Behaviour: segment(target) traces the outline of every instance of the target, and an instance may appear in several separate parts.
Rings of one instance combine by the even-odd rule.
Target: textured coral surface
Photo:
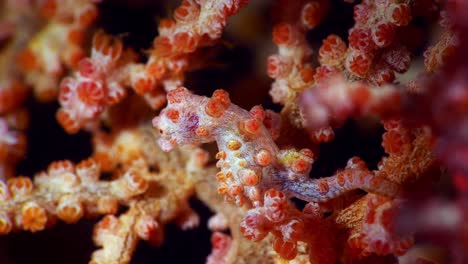
[[[0,0],[0,263],[88,263],[93,264],[190,263],[224,264],[235,263],[350,264],[382,263],[423,264],[468,263],[468,56],[468,0],[295,0],[170,0]]]

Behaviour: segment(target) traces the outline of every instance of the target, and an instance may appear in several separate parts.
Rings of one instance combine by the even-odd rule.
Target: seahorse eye
[[[164,131],[161,129],[159,129],[160,136],[161,135],[163,135]]]

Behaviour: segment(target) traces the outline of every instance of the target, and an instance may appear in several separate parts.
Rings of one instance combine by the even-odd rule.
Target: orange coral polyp
[[[143,77],[138,78],[134,85],[133,86],[136,92],[140,94],[144,94],[149,92],[154,89],[155,84],[152,78],[150,78],[146,76],[141,76]]]
[[[160,37],[155,38],[154,43],[153,41],[154,53],[160,56],[167,56],[172,53],[173,47],[171,41],[168,37],[162,36],[158,36]]]
[[[297,244],[293,242],[284,241],[284,240],[280,238],[276,238],[273,243],[273,249],[283,258],[287,260],[291,260],[295,258],[297,254]]]
[[[301,13],[301,21],[304,26],[306,26],[306,28],[311,29],[317,26],[319,23],[321,19],[323,10],[321,10],[321,7],[319,2],[318,2],[312,1],[314,2],[310,2],[305,5],[304,6]]]
[[[286,45],[290,44],[294,41],[293,30],[291,25],[287,24],[279,24],[281,25],[276,25],[273,29],[273,42],[278,45]]]
[[[134,171],[130,171],[124,174],[124,184],[125,188],[132,196],[135,195],[145,192],[148,187],[148,183],[138,172]]]
[[[34,202],[29,202],[24,205],[21,210],[21,224],[23,229],[26,230],[33,232],[41,231],[45,228],[47,221],[47,214],[45,210]]]
[[[199,8],[197,4],[193,1],[189,0],[184,0],[176,10],[175,9],[174,15],[174,19],[179,22],[187,22],[196,19],[199,13]]]
[[[185,32],[180,32],[176,34],[175,33],[173,43],[175,48],[178,50],[189,53],[189,52],[193,52],[196,49],[197,45],[197,39],[194,37],[189,33]]]
[[[367,55],[364,53],[354,52],[346,58],[346,68],[352,73],[357,76],[362,77],[366,75],[369,71],[371,67],[372,59]]]
[[[71,117],[69,113],[68,113],[63,110],[59,110],[56,115],[57,120],[67,133],[74,134],[78,132],[80,128],[79,124],[75,121],[73,117]]]
[[[96,73],[96,69],[94,63],[88,58],[86,58],[82,60],[78,63],[78,70],[83,77],[89,77]]]
[[[67,223],[75,223],[81,219],[84,214],[84,212],[82,204],[76,199],[65,197],[63,198],[62,198],[57,208],[57,216],[62,220]]]
[[[7,181],[7,185],[10,193],[14,196],[26,196],[30,194],[33,188],[33,184],[31,180],[27,177],[14,177],[16,178],[12,178]]]
[[[78,98],[84,103],[88,105],[92,105],[97,104],[102,100],[103,100],[105,96],[105,92],[103,87],[99,84],[91,81],[87,81],[83,82],[80,82],[77,86],[77,90]]]
[[[341,64],[346,54],[347,48],[345,43],[338,35],[330,34],[327,38],[323,40],[322,45],[319,50],[319,59],[322,64],[330,65],[332,66]]]
[[[411,11],[409,7],[406,3],[398,3],[396,4],[392,4],[388,10],[391,22],[398,26],[404,26],[408,25],[411,20]]]

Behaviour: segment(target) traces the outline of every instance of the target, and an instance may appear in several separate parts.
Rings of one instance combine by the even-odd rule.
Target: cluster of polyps
[[[312,51],[307,42],[305,35],[307,31],[317,26],[324,15],[327,7],[326,1],[317,1],[298,1],[293,4],[287,1],[280,1],[279,5],[285,8],[284,12],[282,22],[275,25],[273,29],[272,36],[273,41],[278,47],[278,53],[273,55],[269,56],[267,63],[267,72],[269,76],[275,80],[270,91],[273,101],[282,104],[288,104],[291,99],[295,97],[295,93],[301,91],[312,84],[313,80],[314,70],[310,62]],[[297,15],[291,18],[285,14],[298,12],[302,15],[298,19]]]
[[[354,7],[354,19],[356,23],[349,31],[349,48],[347,48],[345,42],[339,37],[333,34],[324,39],[319,52],[319,59],[321,66],[316,69],[316,73],[314,77],[316,82],[326,78],[334,73],[345,71],[353,79],[365,79],[379,85],[395,81],[395,73],[402,73],[408,70],[411,59],[411,55],[407,48],[399,44],[397,33],[398,28],[408,25],[411,20],[411,11],[409,5],[397,0],[384,0],[382,1],[364,1]]]
[[[305,149],[299,151],[292,149],[280,150],[274,142],[268,129],[264,124],[272,125],[271,112],[263,111],[259,106],[255,107],[249,112],[231,103],[228,94],[222,90],[215,91],[212,98],[203,97],[192,94],[185,88],[179,88],[167,94],[168,106],[153,121],[154,126],[159,129],[161,136],[158,142],[164,151],[168,151],[178,145],[206,143],[216,141],[220,152],[215,156],[219,159],[217,166],[222,170],[216,175],[219,182],[219,193],[225,195],[226,199],[235,203],[240,206],[246,203],[254,206],[261,205],[264,192],[272,188],[284,192],[287,197],[293,196],[308,201],[325,201],[338,196],[350,190],[360,188],[390,196],[394,196],[399,188],[385,179],[374,177],[373,173],[369,171],[361,160],[354,158],[349,161],[346,169],[333,176],[319,179],[310,179],[308,175],[313,161],[313,156],[311,150]]]
[[[171,90],[181,85],[183,81],[183,75],[189,64],[189,54],[194,52],[199,47],[211,45],[220,37],[229,17],[237,12],[247,1],[242,0],[226,1],[200,1],[184,0],[174,13],[174,20],[168,19],[162,20],[159,26],[159,36],[154,39],[152,54],[149,58],[147,64],[135,63],[137,55],[128,49],[124,49],[121,40],[99,32],[94,35],[91,57],[80,60],[78,64],[78,70],[73,78],[64,78],[61,84],[59,100],[62,107],[57,114],[57,119],[68,133],[75,133],[81,128],[97,118],[107,108],[121,101],[126,95],[126,87],[132,87],[135,92],[143,97],[150,106],[155,109],[161,108],[165,103],[163,91],[159,88],[162,84],[166,90]]]
[[[75,166],[71,161],[59,161],[50,164],[47,171],[39,173],[34,179],[34,183],[27,177],[14,177],[5,182],[0,180],[0,234],[6,234],[12,231],[22,229],[34,232],[43,230],[49,224],[53,223],[56,217],[68,223],[75,223],[84,215],[90,215],[114,213],[118,210],[119,202],[123,201],[146,191],[148,185],[145,179],[135,170],[126,170],[119,178],[109,182],[99,181],[100,169],[98,164],[92,159],[87,159]]]
[[[348,240],[349,245],[353,248],[361,250],[361,255],[368,255],[374,253],[380,255],[395,254],[399,256],[404,254],[409,249],[413,243],[412,237],[408,236],[402,238],[396,235],[395,234],[394,226],[395,224],[393,220],[397,210],[398,202],[394,200],[384,197],[371,194],[366,195],[367,203],[366,213],[363,219],[361,231],[357,234],[351,236]]]
[[[266,237],[271,232],[275,237],[273,244],[274,249],[285,259],[293,259],[297,253],[297,241],[301,238],[304,231],[304,223],[301,217],[301,213],[290,204],[283,192],[271,189],[265,192],[264,201],[264,206],[255,208],[248,211],[240,225],[240,230],[247,239],[254,241],[259,241]]]
[[[181,55],[192,52],[198,47],[209,45],[221,37],[222,31],[226,25],[228,18],[238,12],[241,7],[247,4],[248,1],[244,0],[221,1],[209,0],[198,1],[190,0],[184,0],[174,12],[173,20],[169,19],[162,20],[159,29],[160,35],[154,41],[154,52],[160,57],[172,57]]]
[[[154,83],[163,85],[166,91],[172,90],[182,85],[184,78],[184,73],[190,65],[189,60],[190,54],[194,53],[198,48],[214,45],[221,35],[229,17],[237,13],[241,7],[247,4],[246,0],[219,1],[215,0],[206,0],[200,1],[188,0],[184,0],[174,12],[173,19],[165,19],[160,21],[159,28],[159,35],[154,39],[152,53],[145,67],[145,72],[146,78]]]
[[[93,39],[93,48],[91,57],[81,60],[78,66],[78,71],[74,78],[65,78],[60,85],[60,90],[59,101],[62,106],[57,113],[57,119],[68,133],[75,133],[85,124],[96,117],[104,111],[106,106],[117,103],[124,97],[126,92],[118,75],[123,75],[118,71],[119,67],[118,61],[122,60],[123,44],[119,39],[108,36],[101,32],[97,32]]]
[[[401,92],[393,86],[388,85],[380,87],[374,87],[361,82],[348,83],[342,78],[337,76],[321,82],[313,89],[308,90],[301,94],[300,99],[301,108],[307,127],[314,129],[324,127],[331,124],[333,125],[340,124],[349,117],[372,114],[385,118],[395,115],[399,110]]]
[[[408,25],[411,20],[411,11],[409,6],[401,1],[395,0],[386,0],[384,1],[363,1],[363,3],[355,6],[354,12],[355,26],[349,31],[349,42],[350,50],[345,62],[346,69],[355,76],[364,77],[370,74],[372,78],[378,82],[391,82],[395,78],[393,71],[399,72],[406,71],[409,65],[410,58],[407,50],[403,50],[395,43],[397,28]],[[401,53],[398,59],[408,62],[405,68],[401,69],[386,61],[385,54],[380,61],[376,60],[378,56],[377,50],[388,47],[388,50],[395,50]],[[372,64],[377,67],[371,72]]]
[[[273,243],[273,248],[282,258],[290,260],[295,258],[298,252],[298,242],[301,241],[309,245],[309,254],[311,263],[321,263],[328,264],[335,263],[337,255],[334,245],[335,230],[328,219],[324,218],[322,208],[316,203],[308,203],[301,212],[289,201],[284,193],[275,189],[271,189],[265,192],[263,206],[250,209],[240,224],[240,230],[247,239],[254,241],[260,241],[270,233],[274,236]]]
[[[80,59],[85,56],[84,43],[86,32],[98,16],[98,9],[95,5],[101,0],[83,0],[79,1],[67,0],[62,1],[54,0],[43,0],[41,1],[6,1],[2,6],[8,14],[18,13],[6,18],[7,26],[10,21],[13,32],[30,32],[29,26],[34,30],[27,34],[15,33],[17,38],[21,39],[17,46],[19,51],[14,56],[16,64],[13,68],[17,66],[20,73],[23,77],[24,83],[31,87],[38,101],[50,101],[56,99],[58,91],[58,84],[63,75],[68,69],[73,68]]]

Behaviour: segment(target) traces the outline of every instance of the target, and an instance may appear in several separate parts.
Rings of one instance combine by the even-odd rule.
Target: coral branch
[[[349,83],[338,76],[320,83],[315,89],[305,91],[300,98],[300,102],[306,125],[308,127],[312,129],[320,128],[328,125],[335,124],[339,125],[345,120],[351,117],[374,114],[382,118],[389,118],[393,116],[398,116],[400,109],[400,103],[401,93],[398,88],[389,85],[377,88],[359,82]]]
[[[247,1],[234,0],[226,3],[218,1],[200,1],[184,0],[175,12],[174,20],[163,20],[159,27],[160,35],[154,39],[154,47],[146,64],[138,63],[134,52],[124,48],[121,39],[106,35],[102,31],[94,34],[91,57],[80,60],[78,64],[78,70],[73,78],[65,78],[60,85],[60,102],[62,107],[57,113],[57,119],[68,133],[76,133],[79,129],[96,121],[101,114],[109,107],[121,101],[126,95],[126,87],[132,87],[135,92],[143,97],[152,108],[157,109],[161,108],[165,103],[163,90],[160,89],[161,83],[168,91],[182,84],[184,71],[189,67],[189,55],[198,48],[213,45],[220,37],[229,17],[235,14]]]
[[[2,235],[16,229],[22,229],[34,232],[44,229],[48,222],[52,221],[55,216],[64,221],[70,223],[78,221],[84,214],[91,215],[111,213],[116,213],[119,204],[136,195],[143,193],[148,187],[146,180],[135,170],[129,170],[124,172],[116,179],[110,182],[99,181],[100,168],[98,164],[91,159],[83,161],[76,166],[69,161],[64,161],[52,163],[46,172],[39,173],[34,179],[34,185],[28,177],[16,177],[1,183],[2,201],[1,205],[2,219]]]

